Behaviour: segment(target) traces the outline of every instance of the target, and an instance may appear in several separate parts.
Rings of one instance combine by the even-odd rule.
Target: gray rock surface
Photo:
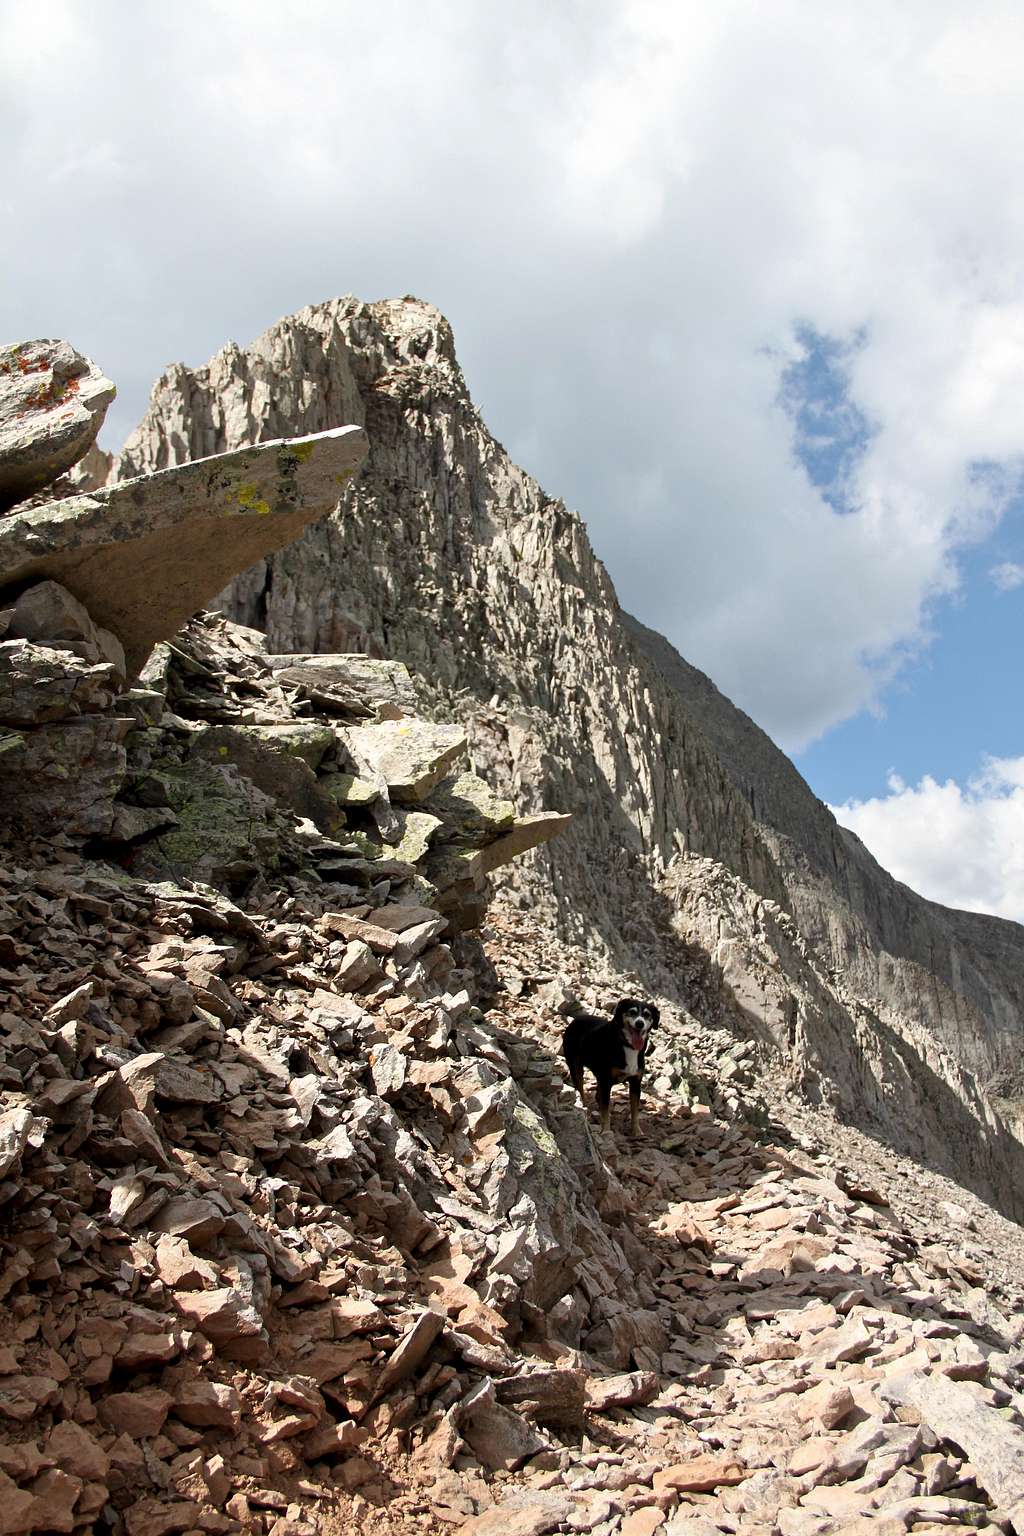
[[[36,340],[0,347],[0,513],[50,483],[84,456],[92,446],[116,389],[92,362],[61,340]]]
[[[466,724],[472,762],[527,812],[553,806],[574,815],[567,834],[514,866],[505,884],[510,897],[546,915],[554,928],[680,999],[698,1018],[773,1042],[811,1097],[834,1099],[848,1116],[1024,1214],[1024,1149],[995,1116],[977,1082],[1023,1090],[1020,1043],[1024,996],[1024,931],[1016,924],[939,909],[892,880],[828,814],[781,752],[663,640],[624,615],[580,520],[511,462],[472,406],[444,317],[424,302],[341,300],[308,308],[273,327],[245,351],[229,346],[202,369],[173,368],[157,383],[149,412],[114,466],[122,477],[269,436],[323,429],[344,414],[367,425],[372,445],[368,467],[337,513],[235,582],[221,600],[234,618],[267,629],[270,651],[360,650],[407,663],[430,713]]]
[[[157,641],[168,638],[215,594],[232,572],[295,538],[305,526],[328,513],[365,454],[366,440],[361,428],[341,426],[322,434],[262,444],[97,491],[14,512],[0,524],[0,604],[4,588],[17,590],[30,582],[51,579],[68,588],[87,609],[96,624],[113,632],[124,646],[129,676],[135,676]]]

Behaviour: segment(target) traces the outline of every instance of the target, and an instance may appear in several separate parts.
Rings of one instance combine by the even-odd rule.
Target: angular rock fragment
[[[27,1143],[33,1124],[33,1115],[27,1108],[8,1109],[0,1115],[0,1178],[5,1177],[19,1159]]]
[[[172,1397],[171,1412],[184,1423],[199,1428],[218,1428],[230,1431],[238,1430],[241,1418],[241,1401],[236,1389],[214,1382],[200,1379],[176,1381],[165,1376]]]
[[[499,1380],[494,1384],[497,1401],[544,1425],[559,1426],[578,1424],[582,1418],[586,1399],[586,1373],[582,1368],[562,1366],[537,1366],[526,1368],[514,1376]]]
[[[24,640],[0,640],[0,721],[12,726],[35,726],[85,713],[96,713],[113,708],[117,693],[117,682],[113,667],[105,663],[91,664],[70,652],[34,645]]]
[[[537,1433],[524,1418],[500,1405],[496,1400],[494,1383],[486,1379],[463,1398],[457,1409],[457,1422],[459,1431],[481,1463],[492,1470],[515,1470],[531,1457],[547,1449],[550,1443]]]
[[[480,853],[480,871],[486,874],[518,857],[523,853],[546,842],[559,835],[567,828],[572,818],[571,814],[550,811],[517,818],[508,832],[483,848]]]
[[[130,1435],[133,1439],[158,1435],[174,1402],[170,1394],[156,1387],[150,1387],[134,1391],[108,1394],[103,1398],[100,1409],[101,1422],[117,1432]]]
[[[423,1310],[404,1334],[387,1362],[376,1387],[376,1396],[381,1397],[416,1370],[443,1329],[445,1317],[429,1308]]]
[[[82,1426],[70,1420],[64,1420],[52,1429],[46,1443],[47,1454],[55,1459],[61,1471],[88,1481],[97,1481],[106,1478],[109,1468],[109,1458],[94,1436]]]
[[[97,627],[83,605],[64,587],[50,579],[33,584],[14,599],[6,621],[5,639],[20,639],[80,656],[86,663],[102,663],[110,666],[117,681],[123,683],[125,676],[125,660],[123,648],[114,635]]]
[[[394,800],[409,803],[421,802],[441,780],[449,766],[466,750],[467,740],[464,732],[458,726],[436,725],[420,720],[402,720],[349,728],[343,731],[344,740],[357,767],[369,777],[383,783]]]
[[[658,1377],[652,1372],[634,1372],[601,1378],[590,1377],[586,1382],[586,1406],[590,1411],[603,1412],[614,1407],[647,1403],[657,1394],[659,1387]]]
[[[114,818],[113,801],[123,782],[127,762],[124,744],[131,720],[90,713],[74,718],[40,724],[22,734],[18,752],[0,753],[0,792],[9,820],[37,830],[56,829],[79,838],[108,835]]]
[[[203,1291],[178,1291],[173,1294],[175,1304],[184,1317],[216,1346],[232,1358],[260,1358],[265,1350],[261,1347],[264,1336],[262,1315],[233,1287],[220,1287]]]

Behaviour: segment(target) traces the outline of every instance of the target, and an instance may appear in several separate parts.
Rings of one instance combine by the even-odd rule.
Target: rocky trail
[[[205,888],[146,882],[40,845],[11,870],[4,911],[4,977],[37,1017],[0,1013],[9,1109],[3,1117],[4,1295],[0,1530],[31,1530],[379,1532],[782,1532],[1011,1526],[1023,1493],[1021,1232],[962,1191],[804,1109],[793,1134],[785,1097],[767,1113],[747,1044],[669,1014],[649,1073],[640,1143],[626,1137],[624,1103],[604,1138],[586,1120],[557,1053],[560,999],[630,989],[520,912],[496,906],[471,970],[453,976],[449,946],[435,941],[391,987],[338,991],[338,945],[310,887],[237,905]],[[451,984],[486,979],[486,1012]]]

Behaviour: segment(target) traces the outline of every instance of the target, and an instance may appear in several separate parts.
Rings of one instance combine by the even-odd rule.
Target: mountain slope
[[[698,1014],[764,1038],[781,1051],[811,1097],[831,1099],[847,1115],[1024,1217],[1024,1149],[996,1118],[972,1077],[1019,1083],[1018,1048],[1024,930],[1000,920],[949,912],[900,887],[829,815],[781,752],[660,637],[623,615],[581,521],[508,460],[471,403],[447,323],[431,306],[412,299],[367,304],[344,298],[306,309],[276,325],[245,351],[231,344],[198,371],[175,365],[157,383],[148,413],[114,466],[118,479],[242,444],[356,421],[366,426],[372,446],[367,468],[332,517],[231,585],[222,605],[234,619],[266,629],[273,650],[365,650],[400,658],[417,674],[427,707],[467,723],[475,762],[528,809],[555,806],[575,813],[570,833],[509,876],[509,894],[547,916],[563,936],[592,945]]]

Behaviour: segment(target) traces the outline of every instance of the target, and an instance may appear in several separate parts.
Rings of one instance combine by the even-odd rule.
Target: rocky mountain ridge
[[[1019,1092],[1024,932],[1016,924],[944,910],[897,885],[832,818],[769,740],[662,639],[622,613],[581,521],[509,461],[472,406],[446,321],[430,306],[411,299],[368,304],[346,299],[311,307],[271,328],[248,349],[228,346],[203,369],[172,368],[157,382],[149,411],[114,465],[114,476],[131,475],[282,433],[322,430],[343,416],[366,424],[372,446],[367,466],[334,515],[231,584],[220,605],[239,621],[265,630],[274,649],[348,648],[398,656],[420,677],[425,708],[465,723],[474,760],[525,804],[559,804],[575,815],[567,837],[508,876],[515,893],[549,915],[559,932],[636,971],[712,1023],[723,1019],[772,1043],[813,1098],[833,1100],[846,1116],[965,1181],[1020,1216],[1024,1152],[977,1084]]]
[[[572,836],[559,809],[518,809],[466,763],[467,732],[420,710],[432,689],[397,660],[356,652],[285,652],[260,632],[202,613],[175,632],[177,601],[208,588],[210,524],[243,561],[257,538],[269,552],[295,517],[326,516],[322,462],[350,438],[313,434],[115,484],[110,495],[55,461],[56,508],[37,482],[64,395],[36,385],[30,414],[15,390],[12,432],[26,473],[0,535],[0,1427],[0,1532],[298,1536],[455,1531],[457,1536],[893,1536],[957,1525],[1004,1536],[1024,1530],[1024,1237],[978,1199],[806,1103],[770,1041],[738,1030],[711,956],[667,924],[637,931],[643,974],[621,972],[521,900],[539,887],[537,871],[488,905],[490,872]],[[616,1095],[612,1131],[597,1134],[558,1057],[564,1011],[652,986],[653,973],[684,983],[693,1011],[666,994],[645,1084],[641,1142],[628,1144]],[[708,856],[687,852],[666,874],[690,926],[717,921],[719,942],[763,943],[762,1013],[771,983],[827,993],[827,978],[791,916]],[[156,569],[138,509],[177,529]],[[110,568],[136,578],[130,602],[90,612],[111,590]],[[496,702],[482,718],[495,733],[509,717]]]

